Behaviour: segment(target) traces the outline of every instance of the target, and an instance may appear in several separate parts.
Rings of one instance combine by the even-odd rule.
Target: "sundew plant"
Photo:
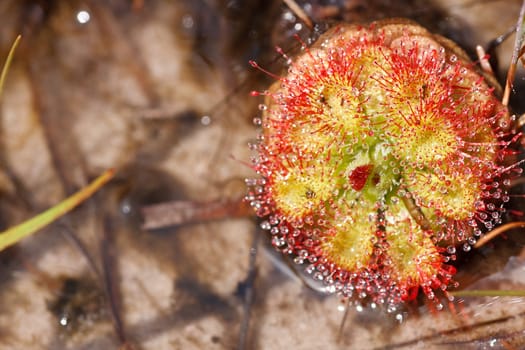
[[[470,61],[465,53],[448,39],[432,34],[417,24],[401,20],[386,20],[363,26],[340,24],[334,26],[290,61],[289,69],[265,93],[265,102],[261,105],[260,136],[256,146],[258,154],[252,165],[261,178],[250,181],[251,189],[247,197],[256,212],[263,220],[261,227],[269,232],[274,246],[306,269],[313,279],[323,281],[330,291],[361,303],[384,304],[389,311],[395,311],[399,304],[412,300],[421,292],[429,299],[436,300],[436,290],[445,293],[454,282],[456,249],[469,251],[483,233],[500,224],[509,198],[507,191],[511,179],[520,173],[519,167],[510,161],[516,139],[509,114],[478,66]]]

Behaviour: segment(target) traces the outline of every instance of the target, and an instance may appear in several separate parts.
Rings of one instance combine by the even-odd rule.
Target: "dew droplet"
[[[271,224],[267,221],[266,220],[260,223],[260,225],[261,229],[266,230],[270,230],[272,228]]]
[[[82,11],[77,12],[76,17],[77,22],[80,24],[85,24],[89,22],[91,18],[91,16],[89,12],[85,10],[80,10]]]

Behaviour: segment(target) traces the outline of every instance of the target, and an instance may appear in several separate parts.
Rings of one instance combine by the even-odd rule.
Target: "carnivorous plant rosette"
[[[273,245],[298,263],[306,265],[306,270],[315,279],[324,281],[330,291],[349,297],[387,305],[391,311],[401,302],[414,299],[420,290],[430,299],[435,299],[435,290],[447,290],[456,269],[448,263],[455,258],[456,248],[469,250],[477,237],[501,222],[504,203],[509,200],[505,188],[514,169],[504,164],[511,136],[508,113],[478,69],[454,43],[413,23],[402,21],[373,22],[369,27],[340,24],[329,30],[290,62],[289,71],[271,86],[262,105],[261,133],[255,146],[258,151],[253,166],[261,178],[248,180],[250,188],[247,198],[263,220],[261,227],[271,232]]]

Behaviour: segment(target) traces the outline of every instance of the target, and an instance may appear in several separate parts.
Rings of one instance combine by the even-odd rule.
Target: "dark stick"
[[[244,296],[243,314],[239,336],[238,350],[242,350],[246,349],[252,307],[255,299],[255,292],[254,285],[257,273],[256,259],[258,250],[258,246],[260,239],[261,233],[258,229],[254,231],[254,236],[250,250],[249,261],[249,268],[246,280],[246,286]]]
[[[73,246],[84,256],[87,261],[88,265],[99,281],[103,282],[103,280],[100,271],[95,262],[95,261],[85,245],[77,236],[71,229],[69,226],[64,224],[60,226],[63,228],[60,231],[63,236],[67,239],[69,243]]]
[[[114,229],[109,216],[105,216],[103,224],[103,234],[101,242],[101,250],[104,288],[107,298],[113,322],[113,326],[116,334],[121,344],[121,349],[131,349],[133,348],[127,339],[120,313],[120,302],[119,304],[120,291],[115,281],[117,274],[117,265],[115,241],[114,242],[113,233]]]
[[[253,210],[245,200],[241,199],[226,200],[221,199],[209,202],[197,202],[181,200],[161,203],[143,207],[141,210],[144,220],[142,228],[146,230],[157,229],[173,226],[216,220],[228,219],[240,217],[248,217],[253,215]]]

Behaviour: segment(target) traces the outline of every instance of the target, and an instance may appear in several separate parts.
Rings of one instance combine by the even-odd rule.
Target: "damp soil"
[[[408,17],[459,42],[471,54],[476,44],[487,44],[515,24],[520,1],[398,1],[376,0],[298,1],[319,25],[313,34],[279,1],[161,1],[122,0],[102,1],[5,0],[0,3],[0,55],[4,58],[16,34],[24,35],[0,101],[0,228],[7,228],[54,204],[80,188],[110,166],[119,170],[114,180],[81,207],[38,234],[0,253],[0,349],[233,349],[244,343],[244,349],[419,349],[497,349],[520,348],[525,344],[525,303],[519,298],[467,298],[438,313],[423,304],[402,309],[397,318],[380,310],[351,308],[340,331],[343,315],[338,297],[324,295],[305,285],[282,258],[271,251],[258,228],[258,221],[238,203],[245,190],[244,179],[251,176],[249,142],[257,137],[252,122],[260,102],[249,94],[253,90],[263,91],[273,79],[249,66],[250,59],[278,75],[284,62],[275,51],[276,44],[292,53],[300,47],[296,34],[307,42],[330,24],[342,20],[361,23],[386,17]],[[525,289],[522,232],[512,232],[479,250],[458,257],[459,281],[467,288]],[[144,230],[144,209],[163,202],[175,203],[175,211],[163,215],[171,224]],[[500,79],[504,74],[512,43],[506,43],[493,52]],[[523,113],[523,79],[515,83],[515,110]],[[511,205],[516,214],[524,206],[517,198]]]

